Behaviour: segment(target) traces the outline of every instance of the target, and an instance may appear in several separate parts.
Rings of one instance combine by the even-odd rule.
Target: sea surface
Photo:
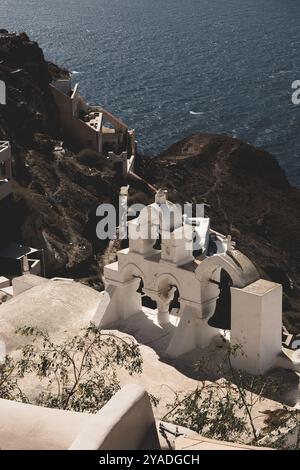
[[[300,78],[300,0],[49,0],[0,0],[0,28],[26,32],[41,45],[47,58],[73,71],[74,80],[79,81],[81,90],[90,103],[101,103],[137,130],[140,151],[154,156],[179,139],[196,132],[228,133],[269,151],[276,156],[292,184],[300,186],[300,106],[292,103],[292,83]]]

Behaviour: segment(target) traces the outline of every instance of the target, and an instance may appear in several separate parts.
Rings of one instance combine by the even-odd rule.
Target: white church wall
[[[281,351],[282,306],[282,286],[265,280],[261,279],[242,289],[231,287],[231,346],[233,350],[232,359],[232,363],[236,368],[241,369],[254,374],[262,374],[271,368],[275,366],[278,355]]]

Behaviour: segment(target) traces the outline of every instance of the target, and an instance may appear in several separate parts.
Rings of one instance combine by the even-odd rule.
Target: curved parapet
[[[155,420],[149,396],[145,390],[138,385],[130,384],[124,387],[113,396],[103,408],[84,425],[82,430],[70,446],[68,450],[132,450],[139,449],[148,434],[151,436],[154,450],[159,448],[159,442],[155,424]]]
[[[135,278],[141,278],[139,279],[145,280],[145,275],[141,269],[136,264],[131,261],[124,266],[123,266],[121,270],[120,269],[119,279],[122,283],[127,282]]]
[[[234,250],[229,253],[225,255],[229,256],[232,259],[234,263],[240,270],[242,277],[243,288],[244,287],[260,279],[260,276],[256,268],[250,259],[238,250]],[[234,287],[240,287],[239,285]]]
[[[217,267],[225,270],[229,274],[232,279],[234,287],[243,288],[256,281],[260,278],[258,271],[252,262],[243,254],[239,250],[234,250],[229,253],[219,254],[205,258],[199,265],[195,273],[196,277],[200,282],[207,278]]]
[[[177,287],[179,294],[180,297],[184,297],[183,296],[182,282],[178,279],[172,274],[167,272],[164,272],[159,274],[156,278],[154,282],[154,290],[158,292],[167,290],[171,287]]]

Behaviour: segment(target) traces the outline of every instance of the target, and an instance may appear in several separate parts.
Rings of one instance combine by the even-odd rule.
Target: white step
[[[7,278],[3,276],[0,276],[0,289],[5,288],[10,286],[10,280]]]
[[[3,288],[1,288],[0,291],[4,293],[5,295],[6,293],[9,297],[13,297],[13,287],[11,286]]]

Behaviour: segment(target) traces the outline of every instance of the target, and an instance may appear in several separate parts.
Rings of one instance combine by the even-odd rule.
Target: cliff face
[[[68,72],[46,61],[37,43],[30,41],[25,33],[19,35],[11,34],[0,34],[0,79],[6,82],[7,90],[7,106],[0,106],[0,140],[10,140],[12,146],[14,175],[16,182],[14,186],[14,197],[9,206],[9,210],[0,207],[1,223],[0,239],[21,241],[35,247],[44,248],[48,273],[75,276],[99,278],[98,263],[93,250],[93,238],[94,230],[90,230],[90,213],[100,202],[113,200],[116,186],[113,170],[103,160],[92,152],[87,151],[76,154],[62,143],[58,111],[49,88],[49,83],[55,78],[68,76]]]
[[[42,50],[24,34],[18,35],[0,35],[0,78],[6,82],[8,95],[7,106],[0,106],[0,140],[10,139],[13,148],[15,185],[13,199],[9,204],[9,208],[0,208],[1,231],[0,238],[19,241],[45,250],[48,273],[90,278],[95,284],[99,284],[101,257],[107,246],[95,240],[96,222],[95,211],[98,204],[105,202],[115,202],[120,184],[114,171],[103,157],[88,150],[75,153],[62,142],[57,110],[48,86],[52,78],[64,77],[69,73],[45,61]],[[157,158],[141,158],[137,170],[143,178],[157,187],[168,188],[169,198],[175,202],[208,203],[207,214],[212,218],[212,226],[218,231],[231,234],[241,250],[253,260],[264,276],[283,284],[285,292],[284,308],[287,322],[300,331],[300,250],[299,246],[300,224],[300,191],[290,187],[283,172],[273,158],[267,153],[227,136],[206,134],[192,136],[174,145]],[[131,181],[131,202],[152,202],[153,198],[141,183]]]
[[[50,66],[45,60],[42,51],[36,43],[29,40],[28,36],[24,33],[19,35],[9,34],[0,35],[0,79],[4,81],[7,85],[7,106],[1,107],[0,120],[0,128],[2,136],[9,135],[14,141],[16,146],[30,146],[34,133],[45,131],[58,134],[58,117],[56,108],[53,102],[49,88],[49,84],[51,80]],[[61,69],[61,74],[66,73]]]
[[[300,329],[300,247],[299,243],[300,229],[300,191],[290,186],[283,171],[272,156],[266,152],[225,135],[209,135],[205,134],[192,136],[174,145],[157,158],[142,160],[141,167],[144,178],[160,187],[168,188],[170,199],[177,202],[207,203],[207,214],[211,217],[213,228],[225,234],[231,234],[238,246],[257,266],[264,277],[283,284],[285,294],[284,305],[287,321]]]

